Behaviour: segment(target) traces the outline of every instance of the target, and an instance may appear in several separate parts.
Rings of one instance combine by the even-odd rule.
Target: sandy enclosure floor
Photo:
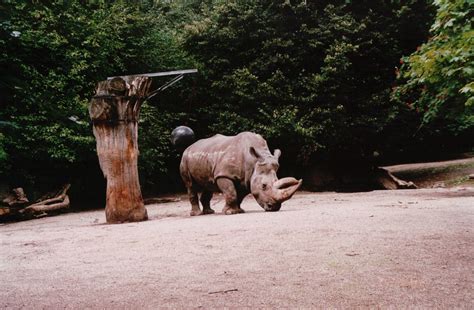
[[[474,188],[407,190],[343,194],[329,193],[299,193],[276,213],[265,213],[250,196],[242,206],[248,213],[228,216],[218,214],[195,217],[188,217],[190,207],[187,201],[147,206],[151,219],[147,222],[105,226],[104,211],[75,213],[0,226],[1,249],[0,258],[0,308],[54,309],[58,308],[155,309],[161,307],[185,308],[248,307],[270,308],[387,307],[474,308]],[[214,209],[220,211],[223,203],[221,195],[213,199]]]

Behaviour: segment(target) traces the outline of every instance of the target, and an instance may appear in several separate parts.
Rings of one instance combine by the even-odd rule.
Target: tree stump
[[[139,182],[137,162],[139,153],[137,141],[138,137],[138,123],[140,108],[148,93],[152,82],[150,78],[142,76],[127,76],[99,82],[96,88],[96,94],[92,99],[89,106],[89,112],[93,125],[93,131],[97,144],[97,150],[100,166],[107,181],[106,198],[106,219],[108,223],[114,223],[131,222],[147,220],[147,211],[144,205]]]

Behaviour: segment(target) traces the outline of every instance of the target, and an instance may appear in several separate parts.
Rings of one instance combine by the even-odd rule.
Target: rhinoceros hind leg
[[[203,191],[202,195],[201,193],[200,201],[203,207],[202,215],[203,214],[214,214],[215,212],[210,206],[210,202],[212,198],[213,194],[211,191]]]
[[[194,216],[203,214],[203,213],[200,209],[198,199],[198,195],[196,191],[191,187],[188,187],[188,194],[190,202],[192,206],[192,209],[190,213],[191,216]]]

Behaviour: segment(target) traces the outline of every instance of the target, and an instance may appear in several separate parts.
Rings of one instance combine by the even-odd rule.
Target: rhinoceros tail
[[[194,133],[192,129],[186,126],[178,126],[172,131],[171,136],[171,142],[176,148],[182,152],[183,151],[190,145],[195,142],[195,137]]]

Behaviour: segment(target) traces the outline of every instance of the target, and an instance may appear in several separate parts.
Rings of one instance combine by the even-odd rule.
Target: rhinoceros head
[[[278,160],[281,154],[280,150],[276,149],[273,155],[262,156],[255,148],[251,147],[250,150],[251,155],[257,158],[253,173],[250,182],[251,192],[261,207],[266,211],[279,211],[283,202],[291,198],[292,196],[301,185],[302,180],[296,180],[295,178],[289,177],[278,180],[277,173],[279,166]]]

